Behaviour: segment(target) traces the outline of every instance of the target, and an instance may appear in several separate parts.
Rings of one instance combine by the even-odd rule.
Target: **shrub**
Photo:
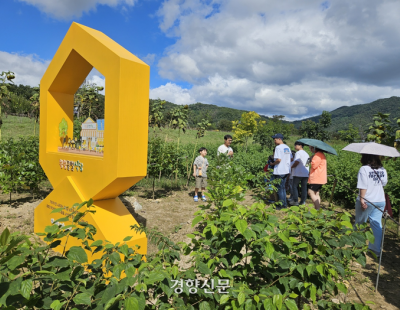
[[[3,193],[10,193],[10,202],[12,192],[30,189],[33,194],[39,190],[39,185],[46,177],[44,172],[39,163],[39,141],[38,137],[20,137],[17,141],[12,138],[0,142],[0,186]]]

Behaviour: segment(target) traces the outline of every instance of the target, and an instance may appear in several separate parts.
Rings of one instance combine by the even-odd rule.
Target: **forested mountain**
[[[351,106],[344,106],[331,111],[332,123],[328,130],[336,132],[336,131],[346,129],[351,122],[356,128],[360,128],[363,130],[367,129],[367,125],[371,123],[373,115],[379,112],[384,113],[390,113],[390,118],[392,119],[400,117],[400,97],[393,96],[389,98],[379,99],[370,103]],[[309,120],[316,122],[318,122],[321,117],[321,115],[309,118],[295,121],[293,123],[297,129],[301,126],[302,121]]]
[[[393,96],[389,98],[379,99],[370,103],[350,106],[344,106],[330,112],[332,119],[332,124],[327,130],[337,132],[335,131],[346,129],[350,123],[362,130],[367,129],[367,125],[371,123],[373,115],[379,112],[386,113],[390,113],[390,119],[400,118],[400,97]],[[239,120],[242,114],[249,111],[217,106],[210,104],[197,103],[189,105],[189,127],[193,127],[204,118],[210,121],[212,125],[210,129],[217,129],[229,131],[231,128],[233,120]],[[27,100],[31,97],[34,91],[30,86],[20,85],[11,85],[10,89],[14,94]],[[298,129],[301,125],[302,121],[309,120],[318,122],[321,116],[321,115],[292,122]],[[178,106],[178,105],[167,101],[165,105],[165,113]],[[270,119],[265,116],[261,116],[264,121]],[[100,101],[104,101],[104,96],[100,95]],[[25,108],[20,103],[20,108]],[[10,110],[13,107],[11,103]],[[29,106],[29,101],[26,105]]]

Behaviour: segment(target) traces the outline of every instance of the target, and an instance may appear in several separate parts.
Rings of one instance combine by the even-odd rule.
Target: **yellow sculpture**
[[[141,253],[145,254],[147,250],[147,240],[145,234],[137,234],[129,228],[137,223],[118,197],[122,193],[146,175],[148,130],[149,78],[150,70],[149,66],[101,32],[73,22],[70,28],[40,82],[41,100],[40,112],[41,116],[40,129],[40,162],[54,190],[35,210],[34,219],[34,232],[44,232],[44,228],[61,215],[50,214],[51,210],[62,206],[69,210],[74,203],[86,201],[93,197],[97,212],[93,215],[88,213],[84,220],[95,226],[98,232],[95,238],[108,240],[114,243],[121,242],[125,236],[133,236],[128,245],[139,245]],[[74,95],[93,67],[105,76],[107,96],[105,106],[106,129],[104,131],[104,139],[106,146],[103,151],[103,157],[59,152],[60,142],[59,124],[64,118],[68,124],[66,136],[73,137],[73,113]],[[81,245],[79,241],[68,240],[68,246]],[[99,258],[100,252],[90,258]],[[66,166],[72,169],[61,169]]]

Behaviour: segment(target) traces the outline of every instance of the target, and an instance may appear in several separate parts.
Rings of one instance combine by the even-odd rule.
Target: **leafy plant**
[[[353,126],[354,125],[350,123],[347,130],[342,130],[338,132],[341,140],[349,143],[353,143],[355,140],[360,138],[359,132],[358,129]]]
[[[10,98],[10,92],[8,88],[9,87],[9,83],[13,83],[12,79],[15,79],[15,75],[13,72],[9,71],[2,71],[0,75],[0,142],[1,140],[1,130],[3,122],[2,119],[2,107],[7,107],[6,103]]]
[[[159,128],[162,126],[164,119],[164,110],[165,100],[164,100],[156,99],[158,100],[154,100],[150,101],[149,125],[155,132],[155,128]]]
[[[72,309],[166,309],[174,308],[189,309],[225,309],[229,307],[236,309],[310,309],[310,303],[321,309],[370,309],[360,304],[334,304],[330,301],[332,296],[347,291],[345,280],[351,275],[350,262],[354,260],[365,266],[366,239],[373,239],[373,234],[364,230],[354,231],[349,221],[349,214],[295,207],[291,208],[283,219],[278,220],[273,206],[267,208],[264,204],[258,203],[248,206],[242,204],[246,180],[251,176],[242,174],[240,169],[232,172],[233,166],[226,161],[214,169],[210,195],[215,207],[210,203],[200,207],[192,224],[199,228],[189,236],[192,242],[176,244],[156,230],[148,230],[143,227],[132,227],[139,233],[146,233],[149,239],[157,245],[158,251],[155,255],[144,256],[138,253],[137,248],[129,248],[126,243],[131,237],[126,237],[123,241],[115,244],[95,238],[96,228],[84,221],[86,214],[96,212],[91,201],[73,205],[72,225],[63,225],[71,216],[58,219],[41,234],[47,245],[42,244],[18,233],[10,234],[6,228],[0,237],[0,306],[11,308]],[[228,279],[227,291],[217,289],[209,294],[203,286],[193,291],[193,284],[199,280],[217,283],[221,279]],[[182,269],[178,265],[182,254],[190,254],[191,259]],[[73,237],[81,241],[82,246],[74,246],[66,250],[68,242]],[[101,258],[89,262],[87,252],[101,253]],[[52,255],[51,250],[59,245],[64,249],[61,255]],[[180,291],[173,289],[174,283],[183,283]],[[55,213],[64,212],[63,207],[51,212]],[[219,186],[224,180],[227,187]]]
[[[256,112],[250,111],[252,112],[243,113],[241,117],[240,121],[232,121],[232,128],[234,132],[233,140],[237,143],[244,144],[245,146],[245,151],[247,151],[248,139],[254,135],[257,131],[258,127],[263,125],[266,121],[259,121],[260,117]]]
[[[386,113],[386,114],[379,112],[373,116],[373,123],[369,126],[367,138],[368,141],[373,141],[377,143],[384,144],[389,146],[393,146],[396,139],[396,127],[391,124],[390,118],[390,114]],[[400,118],[396,120],[397,126],[400,126]]]
[[[39,87],[35,87],[34,89],[35,93],[30,97],[31,105],[31,111],[30,115],[34,118],[34,135],[36,135],[36,123],[40,122],[39,121],[40,113],[40,91]]]
[[[39,139],[36,137],[32,137],[22,138],[15,140],[11,138],[4,141],[0,142],[0,186],[3,193],[10,193],[10,205],[11,203],[12,193],[21,190],[31,190],[33,197],[39,190],[39,185],[46,177],[38,161],[39,155]]]

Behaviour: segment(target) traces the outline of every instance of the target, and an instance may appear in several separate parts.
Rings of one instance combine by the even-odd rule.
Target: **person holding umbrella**
[[[311,151],[314,155],[310,158],[311,166],[308,180],[309,184],[309,188],[308,193],[313,202],[315,209],[319,210],[321,201],[320,196],[320,190],[322,187],[322,185],[327,183],[327,163],[326,158],[324,153],[328,153],[334,155],[338,155],[335,149],[326,143],[322,141],[314,139],[303,138],[296,141],[309,146]]]
[[[369,249],[376,254],[378,258],[380,255],[380,248],[382,237],[382,214],[381,209],[383,212],[385,205],[385,201],[384,186],[386,186],[388,180],[386,171],[383,167],[379,156],[368,154],[362,154],[361,162],[362,166],[359,170],[357,178],[357,187],[359,190],[359,194],[356,200],[355,208],[356,212],[355,224],[361,224],[366,223],[368,218],[375,238],[374,243],[369,243]],[[370,202],[380,209],[375,208]]]
[[[380,257],[382,252],[381,244],[383,236],[382,229],[382,216],[385,209],[386,199],[384,189],[388,181],[387,172],[383,167],[379,156],[396,157],[400,157],[399,153],[395,148],[372,142],[367,143],[353,143],[343,148],[343,150],[362,154],[361,161],[362,166],[358,173],[358,178],[357,187],[359,190],[359,194],[357,198],[355,207],[356,211],[356,215],[355,224],[363,224],[369,219],[370,223],[375,239],[373,244],[369,243],[369,249],[376,254],[377,257]]]

